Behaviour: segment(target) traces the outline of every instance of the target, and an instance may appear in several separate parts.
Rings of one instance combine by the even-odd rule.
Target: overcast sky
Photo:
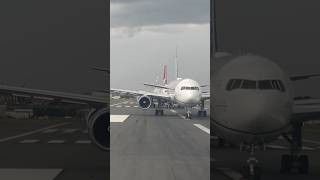
[[[208,0],[142,0],[111,0],[110,9],[110,14],[111,34],[110,45],[111,57],[110,61],[111,69],[111,87],[137,90],[144,88],[142,84],[143,82],[155,83],[158,78],[161,83],[163,65],[168,65],[168,70],[169,80],[174,78],[174,60],[176,47],[178,47],[179,71],[181,77],[194,79],[202,84],[209,84],[209,65],[209,53],[210,36],[209,32],[210,8]]]
[[[107,22],[105,14],[108,9],[104,1],[72,0],[58,0],[50,1],[28,0],[29,1],[21,0],[16,1],[4,0],[0,2],[0,20],[1,24],[0,35],[0,83],[3,83],[18,86],[25,85],[25,87],[73,92],[86,92],[106,88],[108,83],[105,74],[91,70],[91,66],[107,66],[107,50],[108,46],[107,33]]]
[[[320,2],[309,0],[304,1],[298,0],[265,0],[261,1],[245,0],[231,0],[227,1],[221,0],[216,0],[216,7],[218,38],[219,50],[226,51],[235,54],[244,54],[249,52],[267,57],[279,64],[289,75],[295,75],[311,73],[320,73],[320,56],[319,52],[320,34],[320,23],[318,23],[320,15]],[[316,97],[320,97],[320,79],[315,79],[311,80],[294,82],[296,95],[311,95]]]

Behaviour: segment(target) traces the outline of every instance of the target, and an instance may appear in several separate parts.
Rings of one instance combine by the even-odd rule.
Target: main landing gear
[[[302,124],[301,122],[295,122],[293,125],[293,130],[291,134],[291,139],[286,135],[284,134],[283,136],[286,140],[290,142],[291,145],[290,150],[290,154],[286,154],[282,155],[281,162],[281,172],[286,173],[294,172],[298,172],[302,174],[308,174],[309,166],[309,160],[307,155],[299,155],[301,150],[302,144],[302,138],[301,134]]]
[[[158,115],[163,116],[164,114],[164,113],[163,109],[156,109],[155,111],[155,115],[158,116]]]
[[[204,100],[201,100],[200,109],[198,112],[198,116],[201,117],[206,117],[207,116],[207,112],[204,108]]]
[[[163,116],[164,114],[164,112],[162,108],[161,100],[159,98],[158,100],[158,104],[155,110],[155,115],[158,116]]]

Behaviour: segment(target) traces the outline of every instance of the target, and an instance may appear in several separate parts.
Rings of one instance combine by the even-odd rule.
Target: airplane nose
[[[245,101],[240,101],[234,102],[238,105],[234,106],[238,108],[234,111],[236,111],[238,116],[237,121],[234,125],[238,129],[248,132],[253,133],[265,133],[277,130],[285,126],[287,122],[288,118],[288,113],[285,104],[280,100],[273,97],[265,97],[261,97],[249,98]]]
[[[188,104],[194,104],[199,102],[200,100],[199,96],[197,92],[189,91],[191,92],[189,92],[185,94],[185,102]]]

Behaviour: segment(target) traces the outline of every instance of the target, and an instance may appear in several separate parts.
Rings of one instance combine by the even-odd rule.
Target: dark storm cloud
[[[320,15],[320,2],[309,0],[305,1],[297,0],[285,0],[281,1],[275,0],[256,1],[248,0],[233,0],[229,1],[221,0],[216,0],[216,7],[218,38],[219,50],[231,52],[234,54],[241,54],[249,52],[265,56],[271,59],[280,65],[290,74],[320,73],[320,55],[319,51],[320,33],[320,24],[318,23]],[[311,94],[315,96],[320,97],[319,79],[295,83],[296,91],[298,95],[306,95]]]
[[[35,88],[76,92],[82,92],[97,89],[106,88],[107,83],[105,74],[94,72],[90,69],[93,66],[106,66],[107,64],[107,33],[106,25],[107,21],[105,15],[107,10],[105,1],[101,0],[94,1],[80,0],[58,0],[52,1],[32,0],[26,1],[22,0],[14,1],[5,0],[0,2],[0,20],[1,24],[0,35],[0,82],[15,85],[20,85],[24,84],[28,87]]]
[[[208,0],[147,0],[111,0],[111,27],[131,27],[152,25],[175,24],[200,24],[209,23],[209,18],[210,7],[208,6],[209,2]]]

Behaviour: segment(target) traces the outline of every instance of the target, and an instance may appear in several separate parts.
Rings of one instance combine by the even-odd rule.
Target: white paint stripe
[[[110,115],[110,122],[124,122],[129,116],[130,115]]]
[[[195,126],[207,133],[210,134],[210,129],[209,129],[205,127],[200,124],[192,124]]]
[[[35,139],[28,139],[26,140],[20,141],[20,143],[36,143],[40,141],[41,140]]]
[[[266,147],[272,149],[276,149],[287,150],[288,148],[283,146],[271,144],[267,145],[266,146]]]
[[[1,139],[0,138],[0,142],[5,142],[10,140],[15,139],[26,136],[33,134],[38,133],[45,130],[58,127],[64,126],[68,124],[70,124],[70,122],[66,122],[68,123],[62,123],[47,127],[43,128],[28,132],[20,134],[14,136],[8,137]]]
[[[91,144],[91,141],[89,140],[79,140],[74,142],[77,144]]]
[[[210,139],[216,140],[220,139],[216,136],[210,136]]]
[[[63,170],[64,169],[21,169],[7,168],[3,168],[1,169],[0,170],[0,179],[3,180],[46,180],[52,180],[58,176]]]
[[[49,129],[42,132],[43,133],[52,133],[58,131],[60,129]]]
[[[64,133],[72,133],[78,130],[79,129],[67,129],[62,132]]]
[[[130,104],[134,104],[134,102],[129,102]]]
[[[127,107],[132,107],[130,106],[126,105],[128,106],[124,106]]]
[[[320,142],[318,141],[309,140],[305,139],[302,139],[303,142],[311,143],[316,145],[320,145]]]
[[[121,108],[123,106],[119,105],[115,107]]]
[[[88,132],[88,130],[83,130],[82,133],[87,134]]]
[[[139,106],[134,105],[136,106],[133,107],[138,108]]]
[[[111,105],[114,106],[122,104],[125,104],[129,101],[124,101],[124,102],[113,104]]]
[[[67,142],[64,140],[51,140],[47,142],[50,144],[61,144]]]
[[[228,168],[217,168],[217,170],[218,170],[223,174],[228,177],[234,180],[239,180],[243,179],[242,173],[241,175],[240,173]]]
[[[315,148],[304,146],[302,146],[302,150],[311,150],[309,151],[315,150]]]
[[[191,120],[189,119],[188,119],[184,116],[181,114],[177,113],[177,115],[181,118],[187,120]]]

